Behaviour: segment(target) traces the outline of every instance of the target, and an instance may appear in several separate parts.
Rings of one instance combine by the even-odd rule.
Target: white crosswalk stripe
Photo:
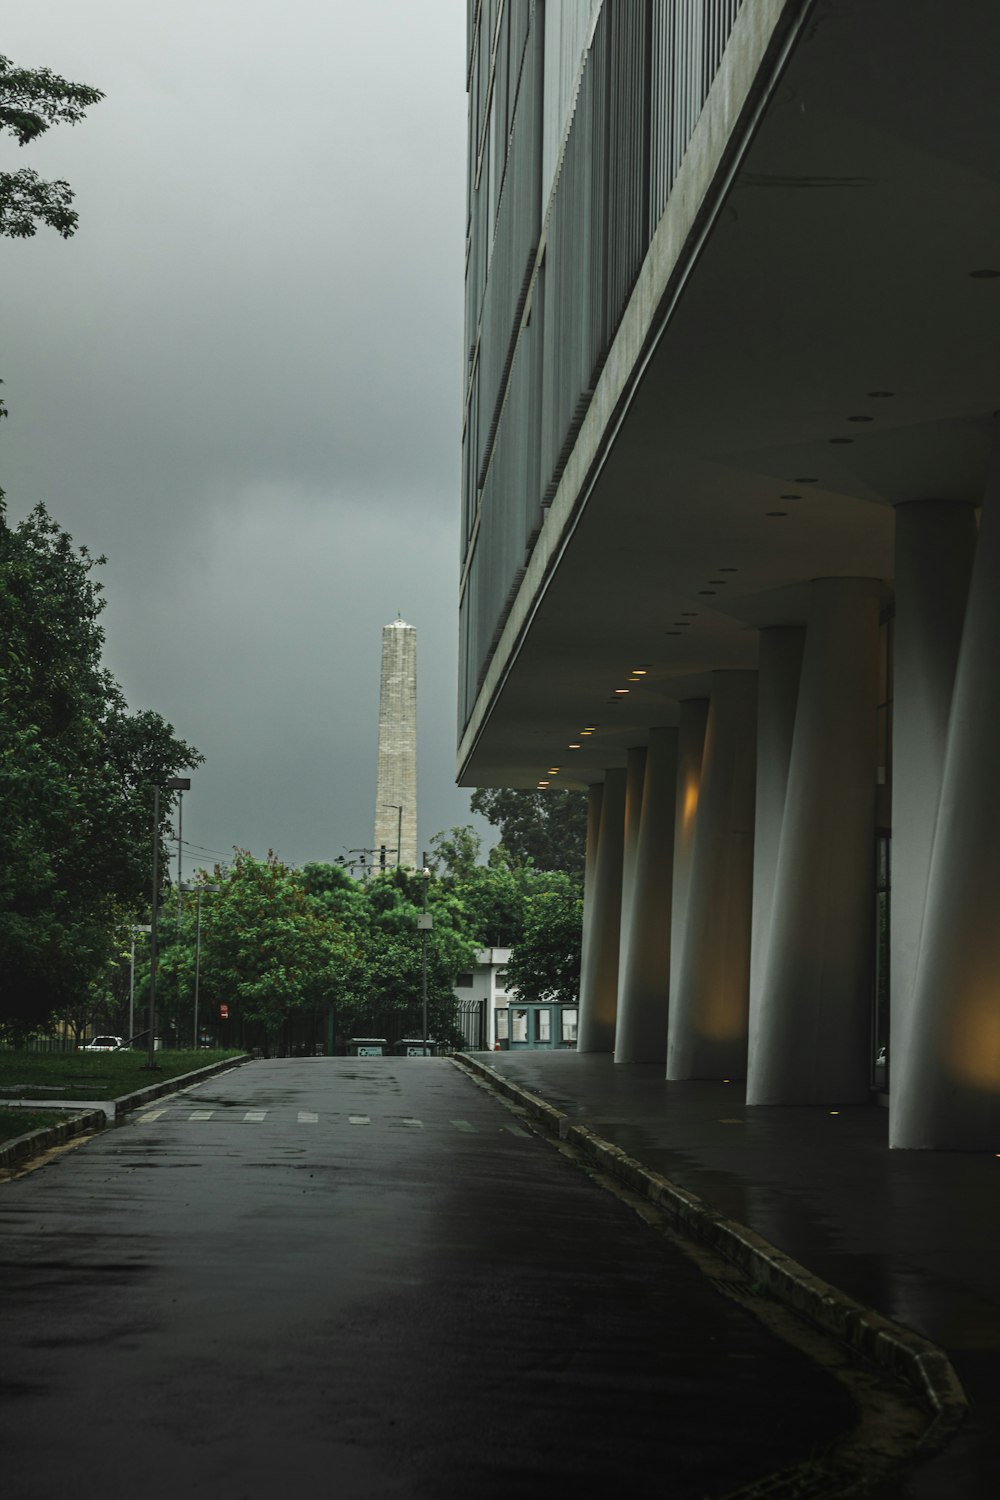
[[[196,1110],[188,1117],[192,1121],[198,1121],[211,1119],[214,1113],[214,1110]]]
[[[403,1118],[400,1123],[405,1127],[417,1128],[422,1129],[424,1124],[421,1120],[413,1118]]]
[[[167,1111],[164,1109],[158,1109],[145,1113],[138,1117],[139,1123],[145,1123],[155,1121]]]
[[[166,1115],[168,1119],[200,1122],[210,1120],[220,1114],[215,1108],[196,1109],[186,1114],[179,1110],[172,1111],[167,1106],[147,1111],[135,1117],[137,1123],[152,1123]],[[449,1129],[466,1134],[481,1134],[485,1126],[464,1119],[452,1119],[447,1121],[431,1122],[431,1128]],[[415,1117],[382,1117],[375,1123],[397,1129],[424,1130],[427,1122]],[[281,1112],[265,1109],[244,1111],[241,1118],[243,1123],[261,1123],[270,1119],[282,1124]],[[316,1125],[321,1122],[318,1111],[298,1110],[295,1115],[298,1125]],[[531,1133],[517,1125],[499,1125],[500,1131],[521,1139],[529,1139]],[[350,1126],[370,1126],[373,1118],[369,1115],[349,1114],[345,1119]],[[335,1112],[325,1120],[326,1126],[335,1128],[345,1117]],[[221,1118],[228,1118],[229,1124],[241,1117],[223,1112]]]
[[[351,1125],[366,1125],[370,1124],[370,1116],[350,1115],[348,1118]]]
[[[476,1127],[466,1120],[452,1120],[450,1123],[458,1130],[463,1132],[478,1133]]]
[[[298,1111],[298,1123],[303,1124],[311,1124],[318,1123],[318,1114],[313,1112]]]
[[[517,1137],[524,1138],[529,1138],[529,1133],[519,1127],[511,1125],[505,1125],[500,1128]]]
[[[266,1118],[267,1110],[263,1111],[249,1111],[245,1113],[244,1120],[250,1122],[258,1122],[262,1121]]]

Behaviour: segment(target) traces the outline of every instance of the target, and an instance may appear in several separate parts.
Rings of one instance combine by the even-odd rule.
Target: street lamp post
[[[198,1048],[199,983],[200,981],[200,941],[201,919],[201,902],[203,893],[215,893],[220,889],[217,884],[203,883],[193,888],[187,884],[181,889],[188,894],[194,888],[196,896],[196,956],[194,990],[193,1044],[196,1051]]]
[[[384,807],[396,809],[397,813],[397,834],[396,857],[396,867],[398,868],[401,864],[401,827],[403,812],[403,805],[395,804],[383,804]]]
[[[427,865],[427,856],[424,852],[424,863],[422,871],[422,911],[418,919],[418,926],[421,930],[422,948],[421,964],[422,976],[422,1037],[425,1056],[427,1052],[429,1023],[428,1018],[427,948],[428,931],[433,928],[433,916],[429,914],[427,908],[429,884],[431,873]]]
[[[154,783],[151,915],[150,930],[150,971],[148,1056],[145,1068],[156,1071],[155,1050],[157,944],[157,922],[159,899],[159,858],[160,840],[159,817],[159,795],[161,789],[180,792],[190,788],[190,778],[175,778],[166,779],[163,783]]]
[[[137,932],[150,932],[150,925],[133,924],[131,928],[131,949],[130,972],[129,1001],[129,1023],[128,1030],[130,1043],[135,1033],[134,1026],[135,963],[136,946],[135,941]]]

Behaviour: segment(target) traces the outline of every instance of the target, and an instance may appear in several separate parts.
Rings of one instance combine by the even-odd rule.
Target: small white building
[[[497,1040],[496,1012],[507,1008],[510,999],[504,982],[505,969],[513,950],[509,947],[491,947],[477,950],[475,968],[458,973],[456,977],[455,992],[458,1015],[457,1023],[464,1036],[466,1046],[473,1050],[492,1050]]]

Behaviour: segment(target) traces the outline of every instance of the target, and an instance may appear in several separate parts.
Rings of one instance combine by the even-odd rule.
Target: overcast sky
[[[372,843],[380,633],[398,613],[418,629],[418,842],[469,817],[467,792],[454,788],[465,123],[463,0],[171,0],[5,0],[0,51],[20,66],[45,66],[107,94],[78,127],[58,127],[24,150],[3,136],[0,161],[71,181],[81,227],[69,242],[44,228],[28,242],[2,241],[0,374],[11,415],[0,430],[0,478],[14,522],[41,500],[78,541],[107,556],[106,659],[134,708],[154,708],[206,756],[184,805],[184,835],[206,851],[273,848],[294,864]]]

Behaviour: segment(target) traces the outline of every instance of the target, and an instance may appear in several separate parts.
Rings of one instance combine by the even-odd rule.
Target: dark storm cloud
[[[155,706],[209,757],[189,798],[184,830],[207,847],[274,845],[292,860],[326,856],[371,840],[380,627],[400,612],[418,628],[420,727],[420,839],[467,816],[467,795],[453,789],[464,166],[464,19],[462,0],[352,4],[317,0],[186,0],[163,9],[124,0],[12,0],[5,8],[0,50],[26,66],[43,64],[104,89],[108,97],[82,124],[5,158],[72,181],[82,228],[68,244],[45,232],[26,244],[3,243],[3,375],[12,415],[2,435],[2,477],[15,518],[40,498],[80,541],[108,554],[108,660],[135,706]]]

